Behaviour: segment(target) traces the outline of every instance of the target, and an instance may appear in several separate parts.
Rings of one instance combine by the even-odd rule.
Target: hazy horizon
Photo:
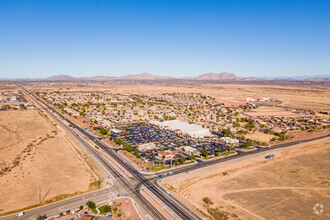
[[[0,78],[44,78],[54,75],[69,75],[74,77],[109,76],[115,77],[146,72],[161,76],[184,77],[191,77],[210,72],[219,73],[224,72],[233,73],[240,77],[289,77],[330,75],[330,46],[329,42],[330,28],[329,1],[278,1],[274,2],[262,1],[167,1],[142,1],[133,1],[3,1],[0,10],[0,27],[3,31],[0,35]]]

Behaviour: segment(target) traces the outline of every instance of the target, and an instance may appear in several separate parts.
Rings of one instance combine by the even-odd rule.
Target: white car
[[[19,217],[25,215],[25,212],[21,212],[21,213],[16,214],[16,217]]]

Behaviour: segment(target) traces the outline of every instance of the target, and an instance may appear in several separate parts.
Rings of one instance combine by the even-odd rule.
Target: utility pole
[[[41,202],[41,197],[40,186],[40,184],[38,188],[39,200],[39,205]]]

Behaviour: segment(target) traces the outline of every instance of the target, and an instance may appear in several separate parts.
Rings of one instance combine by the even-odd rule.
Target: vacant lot
[[[271,139],[274,138],[276,138],[276,136],[271,134],[267,134],[260,132],[257,131],[252,134],[246,134],[245,137],[254,141],[258,141],[262,143],[266,143],[269,144]]]
[[[74,147],[74,142],[58,127],[50,122],[48,118],[39,114],[37,110],[28,110],[24,111],[0,111],[0,181],[1,185],[0,190],[0,215],[9,212],[31,206],[37,205],[51,199],[56,200],[60,198],[64,198],[70,194],[90,190],[94,177],[85,164],[80,158]]]
[[[290,111],[286,111],[285,109],[276,107],[259,107],[259,108],[251,110],[250,111],[245,113],[246,114],[253,117],[262,116],[268,116],[285,117],[297,117],[302,116],[298,114]]]
[[[266,160],[257,155],[250,157],[249,162],[245,159],[241,159],[237,162],[228,162],[200,170],[199,173],[195,172],[177,177],[173,176],[165,179],[166,183],[173,187],[179,197],[186,199],[195,207],[208,215],[227,216],[232,219],[326,219],[330,218],[330,213],[327,211],[330,204],[330,175],[329,171],[330,151],[330,137],[321,141],[316,141],[309,144],[302,144],[295,147],[291,147],[290,150],[274,150],[276,157],[270,160]],[[318,203],[322,204],[325,207],[323,215],[316,215],[312,208]],[[219,172],[214,172],[215,168]]]

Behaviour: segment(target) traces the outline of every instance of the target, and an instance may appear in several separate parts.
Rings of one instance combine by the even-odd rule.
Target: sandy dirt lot
[[[198,170],[192,171],[187,174],[177,176],[167,177],[165,181],[167,188],[173,190],[173,194],[185,202],[192,204],[195,208],[208,215],[216,213],[219,216],[227,216],[232,219],[330,219],[330,213],[326,207],[330,207],[330,175],[329,171],[330,151],[330,138],[298,145],[285,149],[276,149],[269,152],[275,154],[275,159],[265,160],[264,156],[270,153],[262,153],[255,155],[248,156],[242,159],[230,161]],[[322,215],[315,214],[313,207],[318,203],[324,206],[324,211]]]
[[[276,139],[276,136],[271,134],[267,134],[260,132],[257,131],[252,134],[246,134],[245,137],[254,141],[258,141],[260,142],[269,144],[271,139],[275,137]]]
[[[272,107],[258,107],[257,109],[249,110],[251,111],[244,113],[247,115],[252,116],[250,117],[264,116],[268,116],[285,117],[297,117],[302,116],[298,114],[290,111],[286,111],[286,110],[282,108]]]
[[[268,97],[277,99],[283,102],[281,106],[296,108],[308,108],[317,111],[330,111],[330,90],[329,86],[316,85],[310,86],[293,86],[271,85],[254,85],[232,84],[214,84],[192,83],[156,83],[150,84],[122,84],[124,85],[116,84],[79,87],[46,87],[42,88],[36,87],[28,87],[33,90],[64,91],[109,91],[114,93],[129,94],[137,94],[144,93],[142,94],[155,93],[169,93],[173,92],[186,93],[200,93],[214,97],[219,101],[228,104],[233,103],[234,107],[238,104],[244,104],[245,98],[250,97],[258,98],[263,97]]]
[[[57,200],[79,192],[89,191],[93,188],[94,176],[92,171],[80,157],[78,151],[76,151],[76,143],[59,127],[43,116],[39,114],[37,110],[27,110],[25,111],[6,111],[0,112],[0,181],[1,185],[0,190],[0,215],[9,212],[27,207],[34,206],[52,200]]]
[[[130,199],[126,199],[128,200],[121,198],[123,199],[119,199],[113,200],[113,201],[112,209],[113,211],[116,206],[117,210],[115,213],[114,211],[112,212],[114,219],[119,220],[129,220],[127,219],[134,220],[139,220],[140,218],[131,200]],[[118,215],[119,213],[119,217]]]

